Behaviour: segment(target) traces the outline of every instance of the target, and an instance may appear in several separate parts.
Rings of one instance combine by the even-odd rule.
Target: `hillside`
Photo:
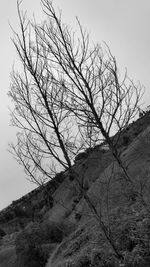
[[[147,112],[145,115],[129,125],[120,133],[113,137],[114,143],[118,139],[117,146],[123,163],[132,181],[132,186],[126,181],[124,172],[114,159],[110,150],[106,149],[104,145],[100,145],[88,150],[77,156],[73,169],[74,176],[68,172],[57,174],[53,181],[49,181],[46,185],[33,191],[14,202],[5,209],[0,212],[0,228],[4,231],[1,235],[0,244],[0,267],[41,267],[67,267],[104,266],[108,267],[127,266],[150,266],[150,230],[150,198],[149,194],[150,188],[150,112]],[[111,244],[106,237],[103,230],[103,224],[110,234],[111,238],[118,252],[123,258],[117,257]],[[87,200],[90,199],[90,206]]]

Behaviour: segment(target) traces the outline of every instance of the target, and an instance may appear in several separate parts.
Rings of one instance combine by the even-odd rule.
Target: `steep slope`
[[[150,206],[150,120],[150,111],[145,116],[141,118],[129,125],[120,133],[113,137],[114,143],[118,139],[117,147],[120,152],[122,160],[132,181],[133,187],[127,182],[123,171],[114,160],[111,152],[102,144],[86,151],[76,157],[76,161],[72,173],[68,172],[58,174],[53,181],[48,182],[46,186],[35,190],[22,198],[12,203],[12,205],[0,212],[0,227],[6,231],[7,235],[1,239],[0,248],[0,267],[6,266],[11,267],[19,267],[16,256],[16,252],[24,256],[24,252],[27,247],[27,254],[31,251],[35,253],[35,261],[22,265],[21,267],[45,266],[48,256],[49,258],[46,267],[85,267],[106,266],[115,267],[125,263],[117,259],[115,254],[102,229],[97,217],[98,214],[100,219],[111,232],[113,240],[117,248],[122,254],[126,253],[128,263],[131,259],[132,264],[125,266],[146,266],[149,259],[145,261],[143,265],[142,260],[146,258],[150,247],[142,238],[147,242],[150,238],[148,229],[150,228],[149,216]],[[88,196],[93,206],[97,210],[97,215],[94,212],[83,196],[83,189]],[[10,255],[10,262],[7,264],[6,255]],[[134,259],[141,257],[138,263]],[[11,243],[11,234],[17,232],[13,236]],[[47,202],[47,193],[49,197]],[[139,192],[138,196],[135,192]]]
[[[112,192],[113,191],[116,190],[119,198],[119,193],[122,200],[122,192],[118,192],[117,182],[121,191],[120,184],[120,180],[122,184],[122,190],[124,190],[125,183],[125,179],[123,171],[119,168],[117,163],[113,159],[111,152],[103,150],[103,147],[97,146],[87,157],[80,160],[75,164],[74,169],[78,176],[79,181],[82,181],[84,189],[88,190],[92,198],[96,200],[100,195],[103,200],[103,193],[105,192],[104,187],[108,187],[108,182]],[[143,170],[145,173],[149,172],[149,151],[150,147],[149,138],[149,134],[150,114],[147,114],[144,118],[140,118],[137,122],[130,125],[125,129],[123,133],[120,137],[120,142],[118,142],[118,147],[120,147],[121,155],[122,160],[125,166],[128,168],[128,172],[132,179],[138,178],[141,173],[141,177],[145,176],[144,175]],[[59,220],[67,215],[67,218],[72,211],[72,207],[76,206],[77,214],[79,211],[77,207],[84,209],[82,204],[76,202],[80,202],[80,199],[82,194],[80,193],[81,189],[76,180],[70,180],[66,173],[66,178],[64,181],[53,194],[53,198],[55,202],[55,204],[49,212],[49,220]],[[124,145],[124,140],[126,141]]]
[[[126,227],[126,223],[129,226],[131,222],[137,224],[137,221],[141,226],[141,230],[138,229],[136,235],[141,234],[145,235],[147,224],[145,227],[145,222],[150,225],[149,220],[150,194],[150,133],[150,125],[142,133],[138,135],[133,140],[128,147],[124,148],[121,155],[124,163],[128,167],[128,172],[134,185],[135,189],[141,193],[141,200],[136,195],[130,194],[130,189],[126,181],[122,170],[117,163],[111,160],[110,164],[102,171],[101,166],[96,158],[95,163],[98,167],[92,166],[92,162],[89,157],[88,167],[90,165],[93,181],[88,191],[88,194],[92,202],[99,212],[101,218],[105,221],[106,225],[111,224],[112,217],[119,218],[112,222],[117,227],[120,222]],[[105,250],[106,255],[102,257],[110,258],[111,266],[118,266],[115,261],[114,254],[111,247],[108,244],[98,224],[97,220],[94,220],[95,215],[91,211],[85,200],[82,198],[76,206],[75,210],[70,215],[70,219],[74,222],[78,220],[78,230],[69,238],[64,241],[53,254],[50,258],[47,267],[71,266],[98,266],[96,263],[90,264],[95,261],[97,256],[93,256],[93,250],[95,251],[95,255],[103,254]],[[88,171],[84,173],[86,179],[90,180]],[[146,262],[139,266],[147,266]],[[116,235],[119,234],[116,230],[113,229]],[[123,226],[120,230],[120,234],[122,233]],[[75,214],[81,215],[76,218]],[[137,247],[140,245],[137,241]],[[108,250],[111,252],[107,255]],[[143,242],[142,237],[140,242]]]

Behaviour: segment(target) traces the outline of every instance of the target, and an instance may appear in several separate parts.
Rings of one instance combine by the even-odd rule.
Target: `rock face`
[[[12,203],[12,205],[0,212],[0,226],[7,235],[2,234],[0,242],[0,267],[45,267],[83,267],[108,266],[113,267],[124,266],[139,267],[150,266],[150,255],[149,257],[150,246],[149,242],[150,238],[150,193],[150,114],[148,113],[133,123],[127,126],[119,136],[117,147],[126,170],[132,180],[132,184],[127,183],[124,170],[118,166],[113,157],[111,151],[103,148],[107,145],[104,144],[88,150],[77,156],[73,168],[76,178],[70,175],[69,172],[57,174],[54,180],[49,182],[45,187],[37,189],[20,199]],[[118,254],[117,254],[107,236],[111,238]],[[118,139],[117,135],[112,137],[114,142]],[[7,262],[8,254],[11,261]],[[86,194],[87,198],[83,194],[83,190]],[[123,255],[119,259],[119,255]]]

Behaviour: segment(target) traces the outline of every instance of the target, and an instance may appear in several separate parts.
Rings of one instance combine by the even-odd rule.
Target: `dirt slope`
[[[76,225],[76,230],[68,236],[65,237],[57,243],[47,244],[55,248],[50,254],[46,267],[64,267],[68,266],[73,267],[94,266],[99,266],[101,260],[106,259],[115,265],[107,265],[118,267],[112,249],[109,245],[94,215],[89,206],[83,197],[79,183],[82,184],[83,188],[87,193],[92,204],[97,210],[107,227],[110,225],[114,240],[124,252],[128,251],[119,239],[126,225],[128,230],[133,223],[137,227],[136,238],[137,240],[137,232],[144,236],[146,232],[141,232],[148,227],[147,216],[150,203],[150,113],[147,113],[144,117],[129,125],[119,136],[119,141],[117,146],[121,154],[122,161],[126,167],[129,176],[134,186],[134,192],[131,187],[127,182],[123,171],[114,160],[110,150],[104,150],[102,146],[98,146],[78,156],[73,169],[75,176],[67,172],[57,175],[56,181],[48,182],[46,191],[45,188],[39,188],[17,201],[0,213],[0,226],[6,231],[7,235],[2,238],[0,245],[0,267],[15,267],[16,256],[14,231],[18,233],[23,229],[30,228],[30,222],[33,225],[42,221],[54,225],[59,225],[62,223],[69,227],[70,223]],[[51,202],[49,206],[45,201],[45,197],[47,190],[50,192]],[[142,241],[134,246],[139,248],[144,251],[145,247],[141,249]],[[137,199],[136,191],[141,192],[141,199]],[[129,240],[130,233],[128,237],[124,235],[125,240]],[[118,139],[117,134],[114,138],[114,142]],[[142,206],[146,204],[148,208],[147,210]],[[146,266],[147,262],[142,265],[140,267]],[[146,235],[145,240],[150,239]]]
[[[130,218],[128,213],[131,207],[131,213],[140,214],[140,212],[136,206],[134,197],[130,195],[123,172],[120,168],[117,163],[112,161],[108,155],[108,161],[111,164],[106,164],[106,168],[103,169],[101,163],[98,159],[97,154],[92,153],[94,165],[89,157],[88,168],[84,174],[85,179],[92,180],[89,188],[88,193],[92,201],[99,211],[100,211],[101,215],[107,219],[108,212],[112,213],[116,210],[124,210],[124,214],[126,214],[126,218]],[[88,251],[98,250],[97,244],[93,247],[91,244],[94,236],[96,242],[95,233],[98,237],[100,235],[100,231],[95,229],[98,228],[96,222],[93,222],[93,216],[85,200],[81,199],[74,210],[69,216],[70,220],[76,222],[75,214],[80,214],[81,216],[79,223],[79,227],[76,233],[68,240],[64,241],[50,258],[46,267],[63,267],[70,263],[68,266],[80,266],[82,260],[86,261],[86,256]],[[149,126],[131,142],[130,146],[124,148],[121,155],[124,163],[128,167],[128,172],[137,190],[143,185],[145,202],[150,206],[150,198],[149,194],[150,190],[150,126]],[[66,204],[67,195],[64,194],[65,198],[61,194],[61,198],[64,199],[65,206]],[[59,188],[58,189],[55,196],[60,195]],[[73,197],[71,194],[69,203],[71,203]],[[82,234],[78,235],[78,231],[82,231]],[[93,237],[90,239],[90,234]],[[92,179],[90,178],[92,173]],[[101,236],[101,242],[103,239]],[[89,222],[87,226],[87,221]],[[94,233],[93,228],[95,228]],[[86,266],[91,266],[87,264]]]

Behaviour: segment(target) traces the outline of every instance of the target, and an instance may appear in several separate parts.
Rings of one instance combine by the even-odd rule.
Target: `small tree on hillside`
[[[9,94],[15,106],[15,110],[11,113],[12,119],[12,124],[20,130],[17,135],[17,145],[11,144],[11,150],[17,158],[18,162],[24,166],[26,172],[32,181],[38,184],[44,183],[47,178],[52,178],[59,170],[71,168],[75,155],[79,152],[83,145],[80,141],[78,128],[73,114],[62,105],[63,102],[67,102],[67,92],[64,86],[64,76],[62,72],[54,66],[55,62],[49,60],[49,53],[42,44],[37,33],[34,25],[28,21],[24,14],[21,14],[19,1],[18,3],[18,12],[19,16],[21,33],[20,35],[14,32],[14,37],[13,42],[17,51],[22,67],[22,71],[18,72],[13,69],[11,88]]]
[[[71,31],[68,26],[62,23],[61,16],[57,15],[51,2],[47,0],[42,1],[44,11],[47,16],[47,21],[40,25],[31,22],[19,11],[20,4],[18,1],[18,11],[21,31],[21,35],[16,33],[13,41],[19,56],[22,66],[22,73],[12,71],[12,83],[9,95],[10,95],[15,105],[15,109],[12,114],[12,118],[13,124],[22,130],[18,135],[18,142],[17,146],[12,145],[13,151],[30,176],[37,177],[37,172],[49,178],[58,165],[66,169],[71,167],[75,154],[80,151],[83,147],[92,146],[103,140],[108,144],[116,160],[124,170],[126,179],[130,180],[122,162],[117,148],[117,144],[121,132],[124,128],[137,114],[142,94],[142,87],[134,85],[127,75],[121,80],[115,59],[107,46],[104,49],[98,44],[94,46],[90,45],[89,36],[83,29],[77,19],[80,37]],[[117,133],[117,138],[113,139],[111,136]]]
[[[125,127],[137,114],[143,92],[142,88],[140,84],[136,86],[128,77],[126,73],[122,79],[120,77],[115,57],[111,53],[107,45],[106,45],[104,50],[99,44],[93,46],[90,43],[88,32],[84,31],[77,18],[77,22],[79,27],[79,35],[71,31],[69,27],[62,22],[61,17],[57,15],[51,2],[47,0],[43,0],[42,3],[48,19],[41,25],[43,26],[35,25],[35,30],[37,34],[41,48],[47,51],[48,60],[51,65],[54,72],[59,70],[63,75],[64,82],[63,85],[67,92],[67,99],[61,103],[67,111],[75,116],[82,135],[89,134],[87,131],[87,127],[89,124],[90,134],[92,138],[95,133],[96,142],[103,139],[108,144],[115,158],[124,171],[126,179],[130,182],[130,178],[122,162],[117,148],[117,144],[121,132]],[[57,83],[61,85],[61,80],[59,76],[57,76]],[[114,142],[111,136],[118,133]]]

